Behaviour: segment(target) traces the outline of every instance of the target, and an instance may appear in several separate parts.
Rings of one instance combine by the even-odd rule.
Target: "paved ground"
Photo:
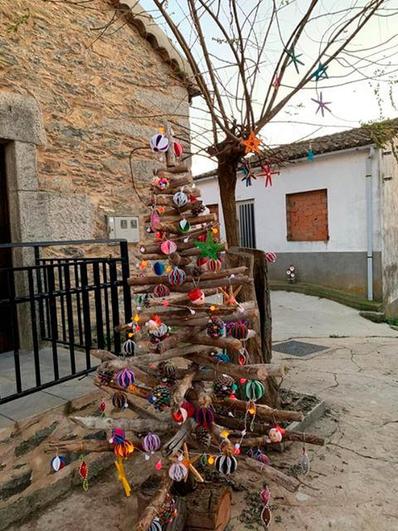
[[[5,427],[16,421],[42,412],[55,407],[64,405],[70,400],[78,397],[95,389],[91,375],[81,380],[75,379],[49,387],[42,391],[0,405],[0,428]],[[0,357],[0,396],[6,396],[16,392],[14,355],[10,353],[2,353]],[[34,357],[32,352],[20,352],[20,359],[22,390],[36,386],[35,374]],[[42,384],[54,380],[52,352],[49,348],[44,348],[39,352]],[[58,361],[60,378],[70,374],[70,355],[68,350],[58,347]],[[76,372],[86,369],[85,352],[76,352]],[[91,358],[92,366],[98,365],[98,360]]]
[[[329,408],[328,414],[312,426],[310,431],[326,437],[326,446],[308,448],[312,465],[310,474],[301,480],[305,483],[297,494],[291,494],[272,484],[273,531],[324,531],[332,529],[339,531],[390,531],[398,528],[398,462],[397,451],[398,429],[398,340],[395,332],[385,325],[377,325],[361,319],[355,311],[328,301],[321,301],[301,294],[273,293],[274,332],[276,340],[297,337],[326,346],[327,350],[307,358],[297,358],[275,353],[274,361],[289,360],[290,371],[284,383],[285,387],[316,395],[326,401]],[[112,472],[101,481],[92,485],[87,495],[77,490],[29,522],[16,528],[22,531],[54,531],[58,529],[86,531],[105,529],[131,530],[136,506],[134,498],[129,500],[122,496],[116,480]],[[229,530],[261,529],[257,526],[248,526],[239,520],[240,515],[247,510],[244,493],[234,493],[233,520]],[[283,454],[270,456],[277,466],[288,466],[296,463],[301,451],[301,445],[297,443]],[[237,478],[256,494],[259,490],[262,476],[245,472],[242,467]],[[329,335],[351,337],[330,338]],[[134,479],[134,467],[129,472]]]
[[[357,310],[342,305],[327,299],[322,299],[297,293],[290,293],[282,291],[271,291],[273,327],[273,340],[276,341],[290,338],[311,337],[315,338],[332,337],[398,337],[398,332],[392,329],[386,324],[374,323],[361,317]]]

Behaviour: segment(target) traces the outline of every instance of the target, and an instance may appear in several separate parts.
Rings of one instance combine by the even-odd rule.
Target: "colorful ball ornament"
[[[171,240],[166,240],[161,243],[160,248],[161,252],[166,255],[170,255],[176,252],[177,250],[177,244]]]
[[[188,297],[192,303],[192,304],[197,305],[203,305],[205,302],[205,294],[202,289],[197,288],[195,288],[188,292]]]
[[[169,476],[173,481],[177,481],[178,482],[186,479],[188,475],[188,468],[181,462],[176,462],[171,465],[168,472]]]
[[[195,419],[197,423],[198,426],[202,426],[207,429],[208,428],[213,424],[214,420],[214,412],[212,408],[211,407],[207,407],[203,406],[205,407],[198,407],[195,412]]]
[[[153,270],[156,275],[160,276],[164,273],[165,269],[165,266],[163,262],[160,262],[158,261],[153,264]]]
[[[64,456],[60,455],[56,455],[51,461],[51,467],[54,472],[58,472],[60,470],[65,467],[65,460]]]
[[[207,335],[210,337],[216,338],[223,337],[225,333],[225,324],[220,318],[216,316],[212,316],[209,320],[207,326]]]
[[[112,397],[112,403],[115,408],[120,409],[127,408],[128,406],[127,398],[125,394],[121,392],[115,392]]]
[[[234,456],[226,455],[218,455],[215,461],[215,467],[218,472],[224,475],[228,475],[233,473],[236,471],[237,467],[237,460]]]
[[[222,261],[219,259],[210,258],[207,262],[207,267],[210,272],[220,272],[222,268]]]
[[[154,135],[153,135],[151,139],[150,140],[150,146],[152,150],[152,151],[157,152],[166,153],[169,147],[169,142],[168,138],[164,135],[163,135],[159,133]]]
[[[162,525],[159,519],[156,517],[151,523],[149,529],[148,527],[148,531],[162,531]]]
[[[125,442],[125,431],[121,428],[117,428],[112,429],[112,434],[110,440],[108,441],[112,444],[121,444]]]
[[[144,437],[142,446],[143,446],[144,451],[149,453],[153,453],[159,450],[161,446],[161,441],[158,435],[150,432]]]
[[[135,448],[134,446],[129,440],[125,439],[124,443],[114,445],[114,453],[116,457],[126,458],[134,452]]]
[[[248,380],[244,385],[244,396],[246,400],[254,401],[258,400],[263,396],[265,392],[265,388],[262,382],[261,382],[257,380]]]
[[[150,338],[153,343],[158,343],[162,341],[167,337],[169,332],[169,328],[165,323],[161,323],[158,327],[150,331]]]
[[[131,385],[134,383],[135,379],[134,373],[131,369],[125,368],[116,373],[114,378],[115,382],[118,386],[123,388],[126,389]]]
[[[172,271],[169,273],[168,277],[168,281],[171,286],[180,286],[184,283],[186,278],[186,274],[185,271],[177,267],[174,267]]]
[[[178,192],[176,192],[173,196],[173,201],[174,205],[178,208],[181,208],[188,204],[189,199],[187,195],[184,192],[180,191]]]
[[[169,388],[165,386],[159,385],[152,390],[152,394],[149,398],[150,403],[152,403],[157,410],[163,410],[165,407],[170,406],[171,400],[171,393]]]
[[[123,355],[127,357],[131,357],[134,356],[136,347],[136,343],[131,339],[127,339],[122,345],[122,346],[121,350]]]
[[[249,331],[248,326],[246,321],[241,320],[236,322],[231,322],[227,324],[227,335],[234,338],[242,340],[246,339],[248,335]]]
[[[178,224],[178,228],[179,232],[184,234],[189,232],[191,228],[191,226],[188,220],[185,219],[181,219]]]
[[[179,142],[174,141],[173,145],[175,157],[179,158],[182,156],[183,152],[183,148],[182,144],[178,143]]]
[[[164,284],[159,284],[155,286],[153,291],[153,295],[158,298],[166,297],[170,294],[170,290],[169,287]]]

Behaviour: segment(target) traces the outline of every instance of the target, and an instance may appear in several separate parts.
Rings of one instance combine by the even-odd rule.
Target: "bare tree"
[[[328,78],[328,68],[334,60],[341,73],[340,84],[344,83],[349,75],[357,73],[360,78],[369,78],[369,67],[380,64],[380,57],[385,57],[386,48],[391,50],[396,44],[379,43],[366,50],[359,50],[354,41],[373,16],[391,17],[398,13],[390,5],[389,0],[355,0],[341,2],[342,8],[327,12],[324,2],[317,0],[298,2],[291,0],[257,0],[241,2],[234,0],[182,0],[169,6],[165,0],[151,0],[161,17],[157,22],[163,20],[188,62],[205,105],[194,103],[199,117],[197,124],[193,124],[191,143],[195,149],[216,159],[218,178],[228,244],[232,246],[238,245],[235,196],[238,165],[244,155],[252,150],[246,143],[247,138],[254,139],[289,103],[298,92],[310,86],[318,91],[316,101],[322,114],[328,109],[317,87]],[[299,46],[310,39],[316,51],[310,58]],[[203,136],[208,128],[213,136],[207,146],[203,146]],[[287,23],[282,26],[281,18],[290,11]],[[181,12],[178,16],[171,8],[178,6]],[[391,61],[381,65],[391,70]],[[319,35],[319,27],[323,27],[323,32]]]

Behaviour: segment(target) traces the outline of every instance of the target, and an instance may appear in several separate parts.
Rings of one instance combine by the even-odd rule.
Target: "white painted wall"
[[[312,161],[305,160],[290,164],[281,169],[281,174],[273,176],[273,187],[265,189],[264,178],[260,175],[249,188],[239,179],[236,192],[236,201],[254,199],[257,248],[279,252],[336,252],[367,251],[366,200],[366,184],[365,179],[368,150],[339,152],[317,157]],[[286,194],[325,188],[328,192],[328,211],[330,240],[326,242],[297,242],[287,241],[286,210]],[[198,180],[197,185],[200,189],[205,203],[211,204],[218,203],[220,207],[222,230],[222,236],[226,235],[224,231],[221,206],[217,179]],[[374,251],[381,251],[380,224],[380,181],[377,177],[373,182]]]

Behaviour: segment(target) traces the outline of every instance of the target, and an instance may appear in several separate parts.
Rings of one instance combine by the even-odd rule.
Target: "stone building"
[[[378,130],[393,138],[398,132],[398,119],[367,126],[274,148],[274,156],[283,161],[279,174],[272,175],[273,185],[266,187],[264,176],[258,175],[251,186],[246,186],[239,174],[236,192],[238,221],[241,245],[276,252],[278,260],[268,267],[271,280],[280,281],[287,280],[286,272],[290,265],[295,265],[299,282],[345,291],[365,299],[383,302],[386,314],[391,317],[398,315],[398,220],[397,216],[398,198],[398,163],[390,143],[380,143]],[[210,172],[197,176],[205,202],[217,205],[220,201],[216,175]],[[260,174],[261,169],[253,163],[255,173]]]
[[[130,151],[139,146],[147,147],[150,136],[157,132],[165,119],[174,119],[177,113],[179,123],[187,128],[190,98],[195,94],[187,66],[160,29],[134,0],[94,0],[87,2],[15,0],[0,3],[0,154],[1,158],[0,231],[1,243],[9,242],[108,238],[108,218],[114,216],[136,216],[143,211],[132,186],[129,162]],[[132,168],[139,182],[149,177],[153,163],[153,155],[141,149],[132,156]],[[179,129],[187,137],[187,129]],[[144,228],[139,227],[140,237]]]

